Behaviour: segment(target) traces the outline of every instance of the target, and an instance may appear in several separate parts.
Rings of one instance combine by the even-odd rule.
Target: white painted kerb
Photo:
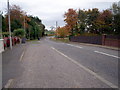
[[[0,52],[1,54],[4,50],[4,46],[3,39],[0,39]]]

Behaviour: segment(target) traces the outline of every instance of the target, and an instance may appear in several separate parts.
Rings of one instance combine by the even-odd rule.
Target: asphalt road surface
[[[6,88],[117,88],[118,86],[118,59],[120,59],[118,55],[118,51],[102,48],[91,46],[72,44],[70,44],[59,42],[50,41],[48,37],[44,38],[39,41],[35,41],[27,43],[24,45],[19,45],[15,47],[12,51],[11,50],[7,50],[7,51],[3,53],[3,86]],[[13,55],[9,55],[10,52],[14,52],[12,54]],[[10,58],[12,59],[7,59]]]

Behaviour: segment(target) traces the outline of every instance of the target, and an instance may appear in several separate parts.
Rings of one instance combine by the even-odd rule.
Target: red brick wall
[[[105,37],[107,36],[103,35],[102,38],[102,45],[115,47],[120,47],[120,39],[110,39]]]
[[[108,35],[103,35],[101,36],[74,36],[70,37],[70,41],[76,42],[85,43],[96,44],[108,46],[115,47],[120,47],[120,37],[116,36]]]
[[[107,46],[120,47],[120,40],[109,39],[105,39],[105,44],[103,44]]]

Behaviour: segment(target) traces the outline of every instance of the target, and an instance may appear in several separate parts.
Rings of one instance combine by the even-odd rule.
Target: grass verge
[[[69,39],[70,38],[50,38],[51,40],[56,41],[67,43],[70,42]]]

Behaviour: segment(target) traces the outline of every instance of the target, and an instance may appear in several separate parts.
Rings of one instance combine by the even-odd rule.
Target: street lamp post
[[[9,32],[10,44],[10,49],[12,49],[12,43],[11,32],[11,28],[10,15],[10,11],[9,4],[9,0],[7,1],[8,3],[8,20],[9,28]]]

